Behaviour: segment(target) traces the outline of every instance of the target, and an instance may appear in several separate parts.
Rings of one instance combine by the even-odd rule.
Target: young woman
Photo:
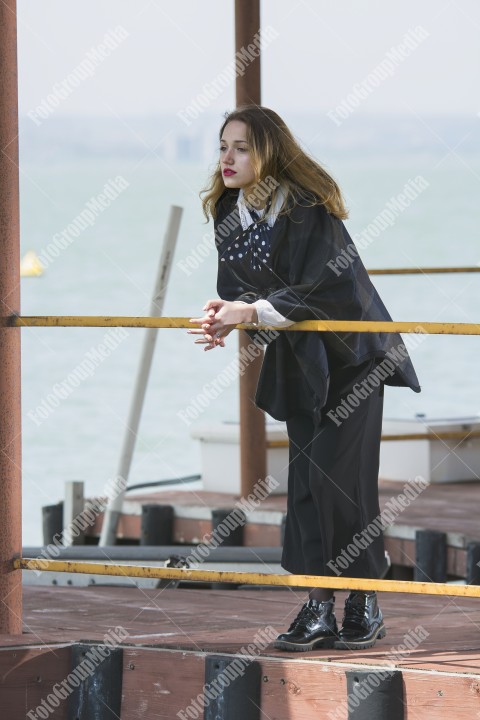
[[[225,338],[239,322],[285,328],[295,322],[318,319],[349,320],[392,320],[370,280],[342,220],[348,217],[340,190],[330,175],[301,149],[283,120],[269,108],[251,105],[240,108],[227,115],[220,129],[220,158],[209,185],[202,193],[205,216],[213,218],[219,259],[217,289],[219,297],[206,302],[203,317],[191,320],[199,327],[188,332],[203,336],[195,341],[209,350],[225,346]],[[273,417],[286,422],[289,439],[289,471],[287,512],[282,567],[294,574],[380,578],[387,570],[379,515],[378,474],[384,384],[406,386],[419,393],[418,380],[401,337],[393,333],[279,331],[266,348],[255,403]],[[347,598],[340,630],[335,619],[333,589],[315,587],[288,630],[277,637],[275,648],[303,651],[320,647],[367,648],[386,633],[375,593],[352,591]]]

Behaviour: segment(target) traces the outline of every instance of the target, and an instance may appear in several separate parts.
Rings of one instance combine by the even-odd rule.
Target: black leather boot
[[[378,607],[376,593],[367,593],[360,591],[351,591],[345,603],[345,610],[341,629],[339,633],[339,638],[334,645],[335,649],[356,649],[373,647],[377,639],[385,638],[386,632],[381,611]]]
[[[273,644],[275,648],[291,651],[306,651],[318,648],[331,648],[338,637],[338,630],[334,610],[334,599],[322,602],[312,599],[303,605],[303,606],[287,632],[279,635]]]

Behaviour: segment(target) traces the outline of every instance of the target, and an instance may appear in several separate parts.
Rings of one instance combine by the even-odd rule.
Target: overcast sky
[[[477,115],[480,110],[480,2],[473,0],[407,0],[395,3],[383,0],[261,0],[262,28],[270,26],[277,35],[264,50],[262,60],[262,103],[278,111],[326,113],[336,107],[385,60],[387,53],[420,27],[426,35],[416,48],[396,65],[394,72],[363,98],[357,112],[446,113]],[[108,115],[113,114],[155,114],[167,111],[176,112],[186,107],[232,60],[234,51],[233,0],[67,0],[18,0],[20,111],[23,115],[35,109],[83,60],[118,26],[129,34],[96,66],[94,75],[80,82],[56,108],[56,114]],[[222,112],[234,106],[234,86],[232,82],[208,108]]]

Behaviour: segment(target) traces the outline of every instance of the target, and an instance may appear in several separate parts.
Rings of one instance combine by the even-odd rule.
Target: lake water
[[[213,246],[202,263],[188,275],[180,265],[212,229],[204,223],[198,195],[208,173],[205,163],[168,162],[153,155],[85,156],[37,159],[23,156],[21,182],[21,253],[33,248],[38,254],[80,213],[89,199],[101,192],[106,183],[120,174],[130,185],[54,260],[40,279],[22,279],[22,314],[27,315],[146,315],[148,311],[170,205],[175,204],[185,208],[163,315],[192,317],[199,314],[206,299],[215,296],[216,257]],[[46,400],[105,338],[106,328],[27,328],[22,331],[23,415],[23,544],[41,544],[41,506],[63,499],[65,480],[85,480],[86,495],[101,493],[108,479],[115,475],[143,338],[143,329],[126,329],[109,356],[52,407]],[[409,180],[421,175],[429,185],[361,254],[367,267],[477,265],[480,259],[478,184],[480,177],[480,153],[457,155],[441,147],[427,150],[335,152],[322,158],[343,187],[351,213],[346,225],[352,235],[365,229]],[[210,421],[235,420],[238,416],[238,383],[231,383],[189,427],[179,416],[206,383],[213,381],[236,354],[237,338],[232,333],[225,349],[204,353],[183,330],[160,330],[129,483],[176,477],[201,472],[199,444],[189,436],[192,428]],[[424,392],[418,395],[406,389],[386,388],[385,416],[407,418],[421,412],[430,417],[474,416],[480,414],[480,385],[478,377],[478,337],[428,336],[411,354]],[[376,286],[394,320],[480,322],[480,275],[373,277]]]

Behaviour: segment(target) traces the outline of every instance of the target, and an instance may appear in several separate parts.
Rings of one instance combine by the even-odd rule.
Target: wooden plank
[[[204,536],[211,532],[211,521],[202,519],[174,517],[173,526],[173,543],[188,544],[193,544],[201,542]],[[254,546],[274,547],[280,545],[280,525],[272,520],[272,524],[250,522],[245,525],[244,534],[244,546]],[[122,539],[138,539],[140,535],[141,517],[137,515],[129,515],[123,514],[120,518],[118,526],[118,537]],[[98,536],[101,527],[99,523],[86,531],[91,536]]]
[[[411,540],[404,540],[400,538],[385,536],[385,547],[389,554],[392,564],[408,567],[413,567],[415,563],[415,542]],[[466,574],[467,554],[465,549],[449,547],[447,549],[447,575],[454,577],[465,578]]]
[[[327,663],[317,664],[302,659],[274,660],[262,658],[262,676],[263,676],[261,705],[263,717],[273,720],[282,720],[286,717],[290,720],[317,720],[321,718],[328,718],[328,713],[335,713],[342,698],[346,698],[346,686],[344,670],[332,666]],[[347,715],[340,715],[341,720],[345,719]]]
[[[400,538],[395,538],[385,537],[385,547],[389,554],[392,564],[412,567],[413,566],[415,555],[415,542],[404,540]]]
[[[266,717],[270,720],[318,720],[318,718],[330,718],[329,713],[339,720],[344,720],[347,716],[347,695],[344,669],[327,662],[320,664],[299,659],[280,662],[262,659],[262,671],[269,681],[262,686],[262,717]],[[476,679],[452,676],[403,672],[405,711],[406,720],[472,720],[480,710],[479,684]]]
[[[174,518],[173,527],[173,540],[175,543],[194,544],[201,542],[205,535],[208,535],[211,531],[211,520],[198,520],[186,518]]]
[[[127,648],[124,652],[124,692],[122,702],[122,720],[138,720],[145,717],[175,718],[178,712],[185,711],[194,702],[187,717],[194,717],[201,705],[198,699],[203,690],[205,655],[200,653],[173,653],[165,650],[140,648],[135,650]],[[330,717],[345,718],[347,709],[345,668],[331,661],[317,659],[313,661],[297,655],[280,659],[261,656],[253,659],[261,665],[261,704],[262,716],[273,720],[316,720]],[[406,720],[418,718],[420,712],[422,720],[472,720],[480,710],[479,685],[478,679],[443,673],[419,673],[403,671]],[[371,668],[373,673],[381,667],[375,665]],[[369,670],[365,663],[361,669]]]
[[[345,671],[355,660],[339,663],[337,657],[323,657],[318,654],[297,655],[279,653],[277,657],[260,656],[254,659],[261,664],[262,686],[261,703],[262,715],[272,720],[316,720],[320,717],[328,718],[328,713],[338,713],[337,717],[345,717],[341,710],[347,706]],[[205,653],[196,651],[175,651],[162,648],[140,646],[124,648],[124,662],[121,720],[138,720],[145,717],[174,718],[203,692]],[[24,720],[28,711],[34,709],[69,672],[69,648],[56,649],[56,658],[50,647],[0,650],[0,666],[2,677],[0,700],[1,717],[10,720]],[[420,712],[422,720],[468,720],[475,717],[480,710],[480,679],[445,672],[443,668],[438,672],[418,672],[404,668],[403,676],[407,718],[417,718]],[[66,700],[49,716],[57,720],[67,720]],[[357,667],[374,672],[383,666],[374,662],[368,663],[357,658]]]
[[[166,720],[176,720],[178,711],[186,708],[190,701],[203,692],[205,670],[204,665],[205,661],[204,656],[200,654],[141,648],[125,648],[122,699],[122,720],[143,720],[147,718],[162,718]],[[203,718],[203,712],[198,717]]]
[[[68,645],[60,646],[48,646],[48,645],[4,647],[3,636],[0,636],[0,718],[7,720],[25,720],[28,712],[33,711],[40,705],[43,699],[47,702],[55,684],[66,678],[70,670],[70,661],[71,651]],[[48,715],[55,720],[67,720],[67,701],[61,701],[57,708],[53,709],[53,705],[46,705],[54,710]]]
[[[279,525],[275,525],[251,523],[247,523],[244,529],[244,546],[251,547],[277,547],[281,544],[280,537],[281,529]]]

